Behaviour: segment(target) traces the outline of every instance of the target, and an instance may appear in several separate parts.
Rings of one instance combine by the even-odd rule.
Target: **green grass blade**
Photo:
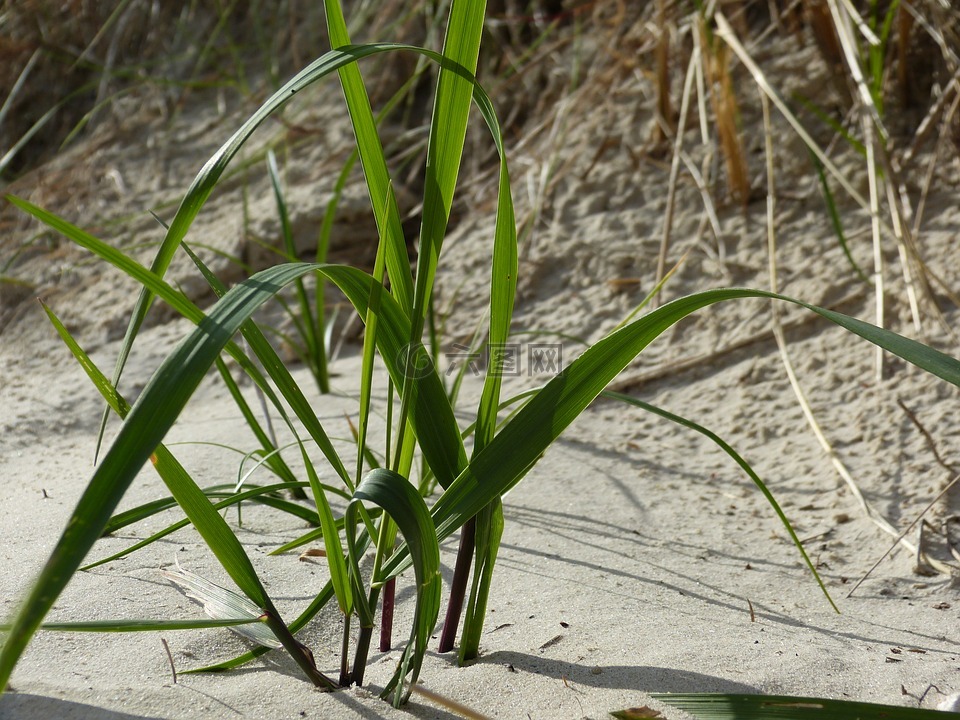
[[[296,477],[283,459],[270,436],[263,428],[246,401],[233,377],[222,358],[217,358],[216,367],[235,404],[240,411],[247,425],[260,443],[262,453],[270,469],[279,477],[288,482],[296,482]]]
[[[946,713],[937,710],[807,697],[750,695],[662,693],[654,693],[650,696],[659,701],[682,710],[702,720],[801,720],[827,718],[834,720],[942,720],[949,717],[957,717],[957,713]],[[614,717],[629,719],[629,714],[612,713]]]
[[[294,515],[303,519],[315,526],[319,526],[319,519],[315,512],[300,505],[286,501],[279,497],[269,497],[269,495],[297,487],[305,487],[309,484],[305,482],[284,482],[262,486],[256,485],[245,485],[246,489],[241,492],[233,492],[233,485],[218,485],[201,489],[208,498],[226,498],[234,503],[246,500],[259,498],[266,504]],[[170,496],[146,503],[113,516],[102,531],[104,537],[116,532],[123,528],[176,506],[176,499]]]
[[[366,313],[364,320],[365,328],[363,341],[358,422],[356,433],[357,437],[356,479],[359,484],[363,472],[364,452],[367,446],[367,436],[371,403],[371,396],[378,330],[378,319],[382,296],[384,292],[384,275],[386,267],[387,239],[381,234],[376,254]],[[388,183],[387,192],[390,197],[385,205],[389,206],[393,201],[393,185]],[[384,226],[386,222],[378,222],[378,226]]]
[[[175,620],[135,619],[124,619],[68,622],[62,623],[42,623],[39,629],[45,631],[70,632],[120,633],[137,632],[187,630],[237,626],[263,622],[262,618],[240,617],[239,618]],[[0,632],[10,631],[10,626],[0,624]]]
[[[359,67],[355,63],[342,67],[338,72],[345,100],[353,127],[360,159],[381,241],[385,243],[386,260],[393,296],[409,316],[413,297],[413,283],[410,268],[410,262],[395,196],[389,189],[390,177],[369,98]],[[323,0],[329,37],[332,47],[336,49],[350,45],[350,37],[339,0]]]
[[[539,456],[629,362],[666,329],[696,310],[721,301],[746,298],[778,299],[803,306],[950,383],[960,387],[960,361],[925,345],[851,317],[769,292],[734,288],[708,291],[675,300],[609,335],[587,350],[532,398],[495,437],[491,443],[471,460],[470,464],[434,505],[432,513],[442,541],[491,500],[510,489],[537,460]],[[395,573],[404,563],[404,552],[398,552],[385,567],[385,572]]]
[[[408,345],[410,323],[398,302],[389,294],[381,293],[376,340],[379,353],[395,385],[400,388],[403,384],[407,353],[414,352],[417,371],[410,379],[410,419],[425,457],[442,486],[448,486],[466,464],[466,454],[454,414],[441,381],[422,344],[416,343],[411,351]],[[356,268],[329,265],[320,270],[337,285],[362,317],[366,317],[374,279]]]
[[[332,583],[328,581],[307,608],[289,624],[290,631],[296,633],[305,626],[334,596]],[[266,653],[268,648],[257,648],[235,658],[213,665],[186,671],[186,673],[219,672],[238,667]],[[370,540],[367,534],[363,532],[358,541],[357,552],[361,554],[365,552],[369,546]]]
[[[475,516],[475,569],[469,599],[464,617],[463,628],[458,656],[461,664],[479,656],[479,647],[494,570],[504,526],[503,510],[501,501],[498,497]]]
[[[236,286],[219,301],[191,334],[169,355],[148,384],[131,410],[114,443],[95,472],[54,550],[16,615],[0,655],[0,689],[5,687],[15,664],[35,631],[98,537],[135,476],[154,452],[217,356],[246,319],[285,285],[311,269],[308,265],[283,265],[262,272]],[[199,488],[191,482],[183,484],[174,495],[239,588],[252,600],[265,609],[273,608],[266,592],[239,542]]]
[[[490,122],[490,116],[485,114],[500,157],[500,168],[497,215],[491,268],[488,349],[489,362],[477,414],[473,453],[481,452],[493,438],[496,431],[502,381],[507,359],[505,352],[510,333],[517,282],[518,262],[517,232],[507,164],[498,122]],[[464,620],[459,655],[460,663],[478,656],[480,639],[497,556],[504,525],[502,506],[498,498],[475,517],[475,570]],[[469,547],[463,547],[461,552],[469,552]]]
[[[253,487],[240,493],[212,493],[208,490],[203,491],[209,497],[228,496],[213,504],[214,510],[221,510],[249,500],[273,507],[299,517],[316,526],[320,526],[320,520],[316,513],[295,503],[276,498],[271,498],[268,494],[287,489],[307,487],[309,483],[303,482],[281,483],[260,487]],[[79,570],[85,571],[127,556],[140,549],[189,525],[191,521],[187,518],[176,522],[122,550],[109,556],[83,566]],[[176,506],[176,499],[168,498],[156,503],[164,503],[160,510]],[[159,473],[163,464],[159,449],[157,467]],[[153,510],[153,502],[148,509]],[[119,515],[110,521],[120,518]]]
[[[840,612],[829,593],[823,581],[785,514],[770,491],[749,464],[725,441],[707,428],[687,419],[623,393],[608,391],[603,391],[602,396],[638,407],[702,434],[713,442],[738,464],[754,483],[767,500],[781,521],[808,568],[809,568],[825,596],[835,611]]]
[[[417,591],[417,599],[411,636],[396,673],[383,692],[384,699],[391,697],[397,707],[403,702],[403,680],[409,673],[411,685],[416,682],[429,639],[439,614],[441,589],[439,546],[430,513],[422,497],[407,479],[389,470],[380,468],[368,473],[358,487],[347,511],[348,518],[356,515],[361,501],[371,502],[382,508],[396,523],[409,548],[415,572]],[[347,520],[348,541],[355,550],[355,542],[350,531],[352,523]]]
[[[872,286],[872,281],[854,259],[848,245],[841,218],[822,163],[811,151],[810,156],[818,177],[821,190],[835,236],[849,264],[858,278],[867,284]]]
[[[307,472],[310,485],[315,501],[319,517],[331,580],[338,603],[343,614],[349,616],[353,608],[353,595],[336,521],[331,508],[309,456],[301,442],[300,446],[304,465]]]
[[[287,368],[256,323],[250,319],[242,324],[240,330],[263,367],[268,374],[332,467],[347,487],[352,489],[353,484],[340,458],[320,422],[315,411],[310,404]],[[219,298],[227,292],[225,287],[185,243],[184,248]],[[258,382],[281,415],[295,437],[299,439],[299,435],[289,419],[285,410],[270,387]],[[322,266],[310,265],[314,271]],[[243,368],[250,374],[249,364]],[[251,375],[256,382],[258,373]]]
[[[587,350],[536,395],[471,463],[465,471],[436,503],[433,514],[442,538],[446,537],[493,498],[509,489],[515,480],[590,403],[617,374],[652,341],[668,328],[696,310],[721,301],[744,298],[773,298],[800,305],[947,381],[960,387],[960,362],[923,344],[842,314],[768,292],[734,288],[708,291],[675,300],[609,335]]]
[[[323,336],[324,332],[323,327],[318,327],[313,315],[312,307],[303,279],[298,279],[294,284],[300,315],[291,314],[302,338],[308,360],[307,364],[314,376],[321,394],[329,393],[329,380]],[[286,257],[289,262],[297,262],[298,258],[287,206],[275,154],[270,149],[267,154],[268,174],[274,194],[281,225],[281,234]]]
[[[411,419],[428,462],[443,486],[449,485],[466,463],[466,456],[453,412],[433,365],[424,368],[412,386],[414,395]],[[19,198],[8,196],[9,201],[148,287],[182,315],[197,324],[204,316],[201,310],[157,276],[121,252],[55,215]],[[243,325],[248,341],[282,393],[347,486],[352,487],[350,477],[332,446],[310,405],[256,324]],[[378,347],[396,386],[401,386],[404,369],[404,350],[409,334],[409,321],[392,296],[383,293],[381,313],[384,317],[382,330],[377,333]],[[362,317],[366,316],[373,281],[370,276],[355,268],[312,264],[311,269],[319,270],[338,285]],[[271,399],[296,434],[276,396],[247,358],[231,343],[226,348]],[[217,293],[224,292],[223,286],[191,252]]]
[[[425,315],[452,203],[458,177],[474,85],[460,73],[444,66],[439,73],[428,142],[425,184],[413,316],[413,334],[410,340],[418,340]],[[451,5],[442,54],[449,61],[471,73],[476,71],[486,3],[482,0],[454,0]]]
[[[476,69],[486,1],[470,0],[454,0],[451,5],[444,42],[443,56],[446,61],[440,69],[430,124],[417,267],[409,339],[411,351],[420,343],[429,306],[437,267],[458,177],[471,101],[474,87],[469,80],[449,67],[450,62],[472,74]],[[414,371],[415,352],[407,356],[408,366],[402,377],[397,446],[402,446],[411,396],[411,383],[405,382]]]

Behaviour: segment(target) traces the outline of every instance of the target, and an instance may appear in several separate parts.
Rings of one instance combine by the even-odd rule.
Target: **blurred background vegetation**
[[[755,82],[741,60],[717,34],[716,14],[728,19],[733,32],[816,143],[830,156],[845,155],[864,172],[864,117],[878,123],[882,173],[920,206],[944,157],[960,148],[960,8],[943,0],[489,0],[479,73],[501,116],[514,170],[521,240],[537,225],[559,183],[568,178],[583,183],[597,165],[611,160],[666,169],[685,157],[678,176],[700,190],[714,217],[765,197],[764,160],[758,132],[759,106]],[[33,182],[24,175],[99,131],[106,144],[142,132],[148,123],[173,123],[185,109],[250,110],[298,69],[328,50],[322,4],[305,0],[166,3],[155,0],[0,0],[0,185]],[[383,126],[391,129],[386,143],[399,190],[418,196],[431,95],[427,66],[411,54],[391,54],[364,62],[363,71],[376,110],[394,102]],[[448,4],[444,0],[344,2],[354,42],[386,40],[438,47]],[[481,184],[492,198],[495,161],[489,142],[468,140],[466,177]],[[798,140],[791,135],[794,149],[780,155],[784,173],[817,178]],[[311,134],[295,117],[284,116],[285,143]],[[839,27],[831,5],[858,19],[854,28]],[[785,67],[782,59],[800,51],[803,65]],[[856,44],[853,58],[843,55],[843,34]],[[685,93],[690,105],[677,141]],[[0,262],[0,274],[9,278],[12,264]],[[669,243],[669,220],[664,231],[663,258]],[[849,199],[838,198],[832,213]],[[697,81],[686,82],[692,68]]]
[[[0,175],[7,182],[39,165],[101,121],[136,110],[171,119],[198,94],[215,94],[221,108],[246,100],[256,101],[327,48],[322,5],[306,0],[166,3],[153,0],[3,0],[0,6]],[[562,97],[576,103],[565,111],[587,124],[615,105],[627,85],[639,86],[649,102],[631,112],[664,120],[651,126],[652,139],[664,139],[675,127],[686,62],[701,32],[710,33],[710,22],[698,28],[696,20],[722,10],[747,47],[817,45],[822,63],[836,72],[835,82],[820,87],[820,96],[801,99],[841,127],[856,96],[854,80],[843,67],[843,55],[826,0],[602,0],[490,0],[480,73],[515,141],[548,128]],[[878,99],[896,134],[912,134],[931,113],[946,113],[957,82],[960,12],[946,0],[857,0],[856,10],[884,41],[879,49],[864,47],[864,66],[877,76]],[[441,0],[412,2],[356,0],[345,4],[355,42],[383,40],[436,45],[447,5]],[[712,108],[730,175],[739,172],[721,115],[728,111],[734,121],[745,74],[733,67],[723,47],[704,37],[715,53],[705,67],[718,89]],[[375,103],[386,101],[418,64],[414,57],[393,56],[364,65]],[[409,127],[425,122],[430,84],[413,83],[396,119]],[[960,141],[960,123],[952,119],[954,141]],[[810,67],[797,67],[795,73],[810,74]]]

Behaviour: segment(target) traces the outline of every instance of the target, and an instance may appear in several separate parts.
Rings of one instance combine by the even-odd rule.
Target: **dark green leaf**
[[[650,694],[655,699],[682,710],[702,720],[910,720],[945,720],[950,717],[960,717],[960,714],[916,708],[805,697],[713,694]]]

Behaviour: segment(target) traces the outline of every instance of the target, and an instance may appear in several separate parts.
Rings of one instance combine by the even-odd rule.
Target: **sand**
[[[705,691],[799,694],[907,705],[932,707],[960,688],[959,595],[951,574],[930,574],[904,549],[895,550],[849,598],[848,592],[894,542],[867,515],[812,434],[791,388],[770,329],[770,303],[744,300],[700,313],[665,334],[614,383],[625,392],[701,422],[728,441],[756,468],[789,516],[842,612],[834,613],[762,495],[732,461],[705,437],[610,400],[599,400],[580,417],[504,502],[506,525],[479,660],[459,669],[453,655],[427,654],[422,685],[495,718],[601,718],[622,707],[647,705],[674,719],[685,715],[649,698],[648,693]],[[21,254],[12,269],[33,287],[0,286],[0,508],[0,615],[11,613],[48,556],[91,474],[100,401],[31,298],[42,295],[106,371],[112,367],[136,288],[75,248],[45,237]],[[636,159],[617,147],[643,148],[651,125],[612,111],[582,123],[590,93],[574,95],[559,133],[534,135],[513,160],[518,207],[539,217],[522,251],[516,325],[525,363],[507,390],[537,386],[550,378],[527,364],[533,339],[522,330],[545,330],[595,341],[615,326],[652,286],[663,221],[669,160]],[[321,695],[280,652],[225,675],[184,675],[185,670],[234,656],[249,646],[228,630],[166,632],[177,681],[158,634],[89,635],[38,632],[0,701],[0,718],[456,718],[417,695],[399,712],[376,698],[400,651],[372,654],[366,687]],[[896,528],[908,527],[952,477],[934,456],[931,441],[947,464],[960,465],[957,389],[889,357],[883,381],[875,380],[873,347],[795,309],[784,309],[789,352],[817,420],[870,505]],[[173,124],[162,124],[134,114],[106,122],[65,154],[8,188],[123,246],[155,242],[163,235],[147,209],[167,218],[196,170],[251,106],[218,112],[199,102]],[[869,320],[873,317],[872,289],[852,279],[808,171],[784,122],[778,118],[780,288],[785,293]],[[136,554],[75,576],[48,620],[200,617],[201,611],[158,572],[174,562],[224,585],[230,582],[189,527]],[[721,239],[703,230],[703,205],[696,187],[684,181],[678,193],[671,260],[690,254],[665,292],[668,298],[724,284],[768,287],[764,192],[745,208],[720,204]],[[441,263],[439,300],[448,310],[444,351],[469,338],[484,307],[492,210],[490,179],[473,180],[468,166],[464,185],[470,211],[460,208]],[[348,133],[332,92],[303,101],[292,116],[319,130],[284,159],[294,226],[306,245],[315,234]],[[306,530],[301,521],[250,506],[237,533],[285,617],[294,617],[326,580],[325,566],[267,552]],[[954,289],[958,287],[956,195],[960,169],[955,155],[940,164],[918,241],[924,261]],[[207,441],[248,449],[255,443],[218,379],[203,383],[166,442]],[[195,223],[190,239],[263,264],[243,239],[241,178],[218,191]],[[332,437],[349,435],[344,413],[356,415],[357,327],[342,327],[332,395],[311,395]],[[132,398],[189,325],[159,310],[138,342],[121,389]],[[361,183],[351,183],[339,218],[333,260],[369,263],[373,236]],[[211,445],[184,444],[172,448],[202,485],[235,480],[240,456]],[[330,609],[303,631],[321,669],[335,674],[341,619]],[[914,336],[895,247],[887,245],[887,327]],[[270,237],[278,223],[259,163],[249,179],[249,234]],[[957,494],[949,493],[928,512],[930,554],[956,566],[940,528],[957,513]],[[98,543],[92,554],[100,558],[174,521],[172,510]],[[11,252],[39,229],[8,205],[2,253]],[[854,255],[868,268],[872,262],[864,212],[847,206]],[[164,495],[160,478],[148,469],[133,483],[121,509]],[[177,262],[169,274],[203,305],[212,300],[185,262]],[[401,579],[396,637],[402,641],[413,606],[410,574]],[[763,148],[757,102],[746,102],[743,119],[749,146]],[[773,72],[810,61],[809,48],[766,58]],[[926,338],[956,357],[956,341],[927,316]],[[461,419],[474,407],[481,379],[467,373]],[[456,536],[442,545],[443,578],[451,577]],[[228,282],[241,276],[229,261],[208,255]],[[582,351],[579,342],[560,342],[565,365]],[[958,310],[944,302],[946,325],[956,325]],[[621,105],[646,102],[621,88]],[[862,173],[853,158],[838,152],[850,173]],[[911,411],[929,434],[920,431],[897,400]],[[763,187],[762,158],[757,161],[756,186]],[[545,167],[563,167],[542,185]],[[301,368],[296,375],[306,389],[313,383]],[[146,263],[150,247],[134,251]]]

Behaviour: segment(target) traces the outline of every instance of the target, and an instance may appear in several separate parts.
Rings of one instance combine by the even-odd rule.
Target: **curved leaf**
[[[240,326],[256,309],[288,283],[312,269],[304,265],[282,265],[264,271],[239,284],[226,294],[199,323],[197,327],[162,363],[132,408],[116,439],[80,499],[58,543],[17,613],[0,654],[0,689],[5,687],[13,668],[33,634],[102,531],[117,505],[136,475],[151,456],[218,355]],[[273,622],[280,622],[266,592],[240,543],[200,489],[192,482],[169,488],[238,587],[252,600],[270,613]],[[287,647],[298,661],[297,650]]]
[[[713,432],[699,424],[623,393],[610,391],[603,391],[602,396],[633,405],[700,433],[712,441],[737,463],[750,478],[767,500],[781,521],[798,551],[817,581],[822,591],[834,610],[839,613],[839,609],[834,602],[813,563],[810,559],[787,517],[770,491],[752,468],[733,447]]]
[[[827,718],[834,720],[941,720],[958,714],[918,708],[808,697],[749,695],[701,694],[675,694],[653,693],[651,697],[704,720],[801,720]]]
[[[381,507],[396,523],[409,549],[415,572],[417,591],[416,606],[411,636],[396,673],[383,691],[384,699],[392,696],[394,704],[399,706],[405,698],[403,691],[403,679],[410,673],[410,685],[416,682],[429,639],[439,614],[441,590],[439,547],[435,529],[426,504],[413,485],[404,476],[380,467],[368,473],[355,491],[354,500],[349,504],[345,518],[347,536],[356,573],[359,550],[352,531],[356,526],[356,517],[361,501],[371,502]]]
[[[487,447],[473,458],[466,469],[438,500],[432,512],[441,539],[447,537],[493,498],[506,492],[560,434],[627,365],[652,341],[671,326],[696,310],[726,300],[749,298],[777,299],[800,305],[947,381],[960,387],[960,362],[926,345],[845,315],[770,292],[737,288],[708,291],[677,299],[609,335],[588,349],[549,383],[501,430]]]

